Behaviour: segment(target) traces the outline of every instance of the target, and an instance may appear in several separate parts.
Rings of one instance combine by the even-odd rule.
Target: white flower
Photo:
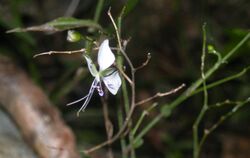
[[[97,90],[100,96],[103,96],[104,94],[101,83],[103,81],[105,85],[108,89],[113,95],[116,95],[121,85],[121,79],[117,70],[111,66],[115,61],[115,57],[111,50],[109,46],[109,42],[106,38],[106,40],[104,40],[100,46],[98,53],[97,61],[99,66],[99,71],[97,71],[97,69],[90,57],[84,54],[84,56],[87,62],[88,68],[90,72],[95,78],[92,84],[88,94],[84,97],[71,103],[70,103],[66,105],[71,105],[85,99],[84,103],[80,109],[79,109],[78,113],[86,108],[92,96],[95,89]]]

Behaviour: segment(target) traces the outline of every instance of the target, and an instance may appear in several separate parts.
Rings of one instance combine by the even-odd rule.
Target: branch
[[[123,76],[129,83],[131,86],[133,84],[132,80],[128,77],[124,71],[118,66],[116,66],[116,67]]]
[[[39,56],[47,55],[60,54],[68,54],[68,55],[80,53],[83,53],[87,50],[84,48],[82,49],[70,51],[50,51],[37,54],[32,57],[35,58]],[[116,50],[119,48],[111,47],[112,50]],[[92,49],[97,50],[100,49],[98,48],[100,47],[96,47]]]
[[[202,30],[203,32],[203,43],[202,47],[201,64],[201,75],[203,90],[204,93],[203,98],[204,96],[203,104],[202,108],[195,121],[193,125],[193,156],[194,158],[198,158],[200,153],[201,147],[200,149],[199,143],[198,128],[203,118],[207,111],[208,107],[208,94],[207,90],[206,83],[207,78],[205,76],[204,69],[205,65],[206,51],[206,24],[203,24]],[[218,62],[220,62],[219,60]]]
[[[250,33],[248,33],[241,41],[237,43],[233,49],[229,52],[228,52],[226,56],[225,56],[220,60],[223,62],[218,62],[211,68],[205,73],[205,79],[206,79],[212,75],[222,66],[225,62],[226,61],[231,58],[231,56],[235,54],[240,47],[248,41],[250,37]],[[168,106],[172,109],[173,109],[180,105],[192,95],[202,83],[204,79],[200,78],[199,78],[186,90],[176,99],[174,101],[167,105]],[[151,129],[163,118],[166,116],[162,113],[160,113],[147,124],[137,136],[135,140],[136,141],[140,139]]]
[[[112,138],[113,134],[113,130],[114,130],[112,122],[110,120],[109,116],[109,112],[107,102],[107,95],[103,96],[105,97],[101,97],[101,101],[103,106],[103,111],[104,121],[107,137],[107,139],[110,140]],[[111,144],[109,144],[107,156],[109,158],[114,158],[113,152],[111,146]]]
[[[217,127],[223,123],[224,121],[230,117],[235,113],[242,107],[247,104],[250,103],[250,97],[245,100],[241,102],[237,101],[239,102],[234,102],[236,103],[235,107],[234,107],[228,112],[220,117],[220,119],[208,129],[206,129],[205,128],[204,133],[199,144],[199,148],[201,148],[204,143],[206,139],[213,131],[217,129]],[[233,103],[232,101],[231,103]]]
[[[163,93],[157,92],[159,93],[157,93],[153,96],[143,100],[136,103],[134,104],[137,106],[143,104],[152,100],[159,97],[162,97],[175,93],[181,89],[185,87],[185,84],[183,84],[178,87],[174,89],[173,89],[170,91]]]
[[[40,53],[33,56],[33,58],[35,58],[39,56],[47,55],[58,54],[68,54],[69,55],[78,53],[82,53],[86,51],[86,49],[79,49],[81,50],[67,51],[52,51]]]
[[[149,52],[147,55],[147,58],[145,62],[143,63],[142,64],[142,65],[136,68],[135,67],[135,71],[136,71],[143,68],[144,67],[148,64],[151,58],[151,54]]]

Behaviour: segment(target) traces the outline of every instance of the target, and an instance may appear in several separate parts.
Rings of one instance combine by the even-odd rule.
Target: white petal
[[[98,58],[99,70],[100,71],[104,70],[109,67],[114,63],[115,59],[115,57],[111,50],[109,46],[109,42],[106,38],[106,40],[104,40],[100,46],[98,53]]]
[[[90,72],[92,75],[92,76],[96,77],[98,73],[98,72],[95,65],[94,64],[89,56],[85,55],[84,56],[87,62],[88,68]]]
[[[116,71],[111,74],[107,76],[102,78],[103,81],[106,86],[110,92],[114,95],[116,95],[116,94],[119,89],[121,85],[121,79],[119,75],[118,71]]]

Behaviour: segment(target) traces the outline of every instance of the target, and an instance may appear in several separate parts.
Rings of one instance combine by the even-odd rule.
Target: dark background
[[[211,0],[203,1],[157,0],[141,0],[132,11],[122,21],[122,37],[126,39],[131,38],[126,51],[134,64],[139,66],[146,59],[146,55],[149,51],[152,56],[150,63],[136,74],[136,89],[138,100],[148,97],[158,92],[164,92],[176,87],[185,82],[188,86],[200,76],[200,61],[202,45],[202,24],[207,23],[207,43],[214,46],[217,51],[224,55],[239,42],[249,30],[250,22],[250,0],[231,0],[221,1]],[[43,88],[56,106],[60,109],[65,120],[72,128],[76,134],[79,145],[93,145],[106,138],[100,100],[98,95],[94,95],[86,111],[79,118],[75,115],[80,104],[70,107],[64,105],[86,94],[93,79],[86,67],[84,59],[80,55],[65,56],[67,55],[46,56],[33,59],[33,55],[37,53],[52,50],[72,50],[82,48],[83,43],[70,43],[66,41],[66,31],[53,34],[45,33],[19,33],[5,34],[7,30],[15,28],[42,24],[58,17],[66,16],[70,0],[0,0],[0,53],[10,57],[24,69],[33,80]],[[175,109],[171,117],[162,121],[146,135],[144,145],[137,150],[138,157],[168,157],[172,158],[191,157],[192,153],[192,125],[202,106],[202,95],[196,95]],[[218,128],[209,138],[202,149],[202,157],[218,157],[229,158],[250,157],[249,115],[250,109],[248,104]],[[247,74],[239,78],[209,90],[209,104],[214,104],[228,99],[233,100],[243,100],[250,95],[250,76],[248,72]],[[249,66],[250,55],[249,50],[249,41],[220,70],[207,81],[210,82],[218,80],[241,71],[245,67]],[[124,0],[106,0],[99,22],[105,28],[112,28],[111,23],[106,13],[111,5],[113,17],[117,17],[125,2]],[[72,16],[83,19],[89,19],[93,18],[97,2],[93,0],[81,0]],[[224,107],[207,114],[200,128],[210,127],[221,115],[228,111],[231,107]],[[111,118],[116,122],[116,110],[114,97],[110,97]],[[160,103],[167,103],[176,98],[180,93],[155,100]],[[216,62],[215,56],[209,54],[206,64],[206,70]],[[146,119],[150,120],[158,114],[159,109],[155,109]],[[137,110],[138,115],[148,105],[144,105]],[[87,29],[77,29],[84,34],[88,34]],[[118,142],[114,149],[119,154]],[[110,44],[114,46],[115,42],[113,37]],[[80,77],[76,77],[78,73],[82,73]]]

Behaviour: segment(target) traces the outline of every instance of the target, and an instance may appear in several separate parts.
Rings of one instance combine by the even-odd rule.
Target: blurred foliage
[[[159,91],[166,91],[182,83],[189,84],[200,76],[200,61],[202,42],[201,29],[202,23],[207,22],[208,44],[212,45],[214,49],[224,55],[249,31],[250,21],[250,0],[226,1],[217,1],[213,0],[207,1],[151,0],[135,1],[121,1],[106,0],[100,11],[100,18],[94,25],[99,27],[96,23],[100,23],[104,27],[113,28],[106,13],[110,5],[116,18],[122,7],[126,4],[126,16],[122,24],[122,36],[126,39],[131,37],[127,50],[128,54],[135,65],[140,65],[145,59],[148,51],[153,55],[149,65],[137,73],[137,92],[140,100],[154,94]],[[64,55],[56,56],[46,56],[35,59],[32,58],[36,53],[53,50],[75,50],[87,46],[87,42],[71,43],[66,42],[67,32],[47,33],[33,33],[27,32],[6,34],[7,30],[20,27],[36,26],[60,17],[64,17],[71,1],[67,0],[46,0],[42,1],[36,0],[1,0],[0,5],[0,53],[9,56],[24,68],[34,81],[41,85],[62,112],[65,119],[76,133],[80,148],[83,143],[92,144],[105,140],[105,134],[99,97],[96,95],[85,113],[78,118],[75,114],[78,107],[70,108],[63,106],[75,98],[79,98],[88,91],[89,85],[92,79],[86,70],[86,65],[81,56],[77,55],[68,56]],[[138,151],[138,157],[151,157],[186,158],[191,157],[192,139],[192,125],[202,105],[202,95],[197,95],[173,111],[163,109],[167,115],[172,115],[169,119],[163,120],[153,129],[149,132],[144,140],[144,144]],[[202,152],[202,157],[222,157],[228,149],[223,146],[225,140],[220,137],[228,134],[250,138],[249,117],[250,107],[246,106],[218,129],[217,134],[211,135]],[[209,103],[211,104],[228,99],[233,100],[240,100],[250,96],[250,74],[246,74],[232,81],[209,90]],[[233,58],[229,61],[227,65],[218,71],[214,77],[209,79],[207,83],[235,74],[249,65],[250,53],[249,55],[250,41],[248,41]],[[78,19],[93,19],[96,11],[97,1],[89,0],[81,0],[72,16]],[[221,109],[207,116],[207,120],[201,123],[203,127],[207,127],[217,120],[223,111],[227,111],[229,107],[222,107]],[[75,29],[88,37],[96,37],[100,32],[94,32],[89,28]],[[208,55],[206,68],[216,63],[216,56]],[[116,102],[111,96],[111,118],[116,122],[114,115]],[[178,94],[168,97],[162,98],[158,101],[165,104],[174,99]],[[159,109],[153,111],[147,117],[148,121],[157,116]],[[139,110],[147,109],[150,104],[141,106]],[[111,32],[101,32],[103,36]]]

